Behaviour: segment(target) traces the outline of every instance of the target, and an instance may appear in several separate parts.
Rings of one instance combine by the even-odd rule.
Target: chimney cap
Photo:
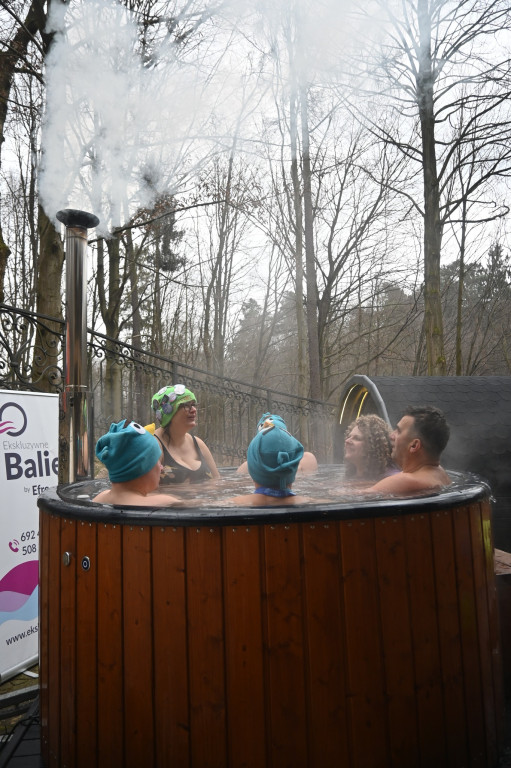
[[[99,223],[99,218],[93,214],[83,211],[75,209],[64,209],[56,213],[56,218],[66,226],[72,227],[79,226],[77,227],[89,228],[96,227]]]

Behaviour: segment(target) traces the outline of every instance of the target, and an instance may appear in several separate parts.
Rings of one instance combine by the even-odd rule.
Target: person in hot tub
[[[344,452],[344,462],[346,469],[346,480],[353,484],[363,484],[374,483],[383,478],[398,472],[398,468],[394,465],[391,456],[392,447],[390,438],[391,430],[387,423],[381,418],[373,414],[360,416],[347,427],[345,435]]]
[[[267,426],[263,426],[250,443],[247,452],[248,471],[255,485],[255,489],[251,494],[241,495],[230,499],[230,503],[246,506],[266,507],[271,506],[285,506],[312,501],[305,497],[296,495],[292,488],[299,464],[304,452],[302,444],[281,426],[272,421]]]
[[[437,488],[451,484],[451,480],[446,472],[440,465],[440,457],[449,440],[450,430],[444,415],[438,408],[431,406],[408,406],[390,437],[392,445],[392,458],[401,471],[383,479],[371,486],[367,491],[376,493],[402,495]]]
[[[318,463],[314,454],[305,450],[298,466],[298,473],[309,474],[316,472],[318,468]],[[273,423],[287,431],[287,426],[281,416],[267,412],[262,415],[257,425],[257,430],[258,432]],[[248,465],[246,460],[237,468],[236,473],[239,474],[244,474],[248,473]]]
[[[97,494],[92,501],[121,506],[168,506],[182,503],[178,498],[170,495],[151,493],[158,488],[162,466],[162,451],[157,439],[136,422],[123,420],[117,423],[112,423],[108,433],[99,438],[96,445],[96,455],[106,466],[112,487]]]
[[[216,464],[210,451],[202,439],[188,434],[197,425],[197,403],[195,395],[182,384],[162,387],[152,398],[151,404],[155,414],[156,423],[144,427],[157,438],[162,448],[164,469],[160,484],[195,483],[210,479],[216,479],[220,477]]]

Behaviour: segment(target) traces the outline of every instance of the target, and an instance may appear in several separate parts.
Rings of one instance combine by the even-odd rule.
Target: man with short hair
[[[401,471],[385,478],[370,487],[368,491],[386,494],[407,494],[449,485],[451,481],[448,475],[440,465],[440,455],[448,443],[450,430],[444,415],[439,409],[432,406],[408,406],[390,437],[392,445],[392,459]]]

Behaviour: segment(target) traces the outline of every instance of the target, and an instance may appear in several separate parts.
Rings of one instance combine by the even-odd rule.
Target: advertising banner
[[[58,484],[58,433],[59,399],[57,394],[32,393],[0,390],[0,683],[37,662],[38,657],[39,539],[39,520],[37,498],[41,492]]]

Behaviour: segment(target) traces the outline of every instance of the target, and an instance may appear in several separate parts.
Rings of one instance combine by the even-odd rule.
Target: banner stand
[[[38,663],[39,603],[39,515],[36,499],[43,491],[58,484],[58,439],[59,395],[51,394],[0,390],[0,668],[0,683]]]
[[[39,660],[39,655],[38,653],[31,658],[24,660],[14,667],[10,669],[4,670],[0,676],[0,684],[1,684],[9,680],[33,666],[37,664]]]

